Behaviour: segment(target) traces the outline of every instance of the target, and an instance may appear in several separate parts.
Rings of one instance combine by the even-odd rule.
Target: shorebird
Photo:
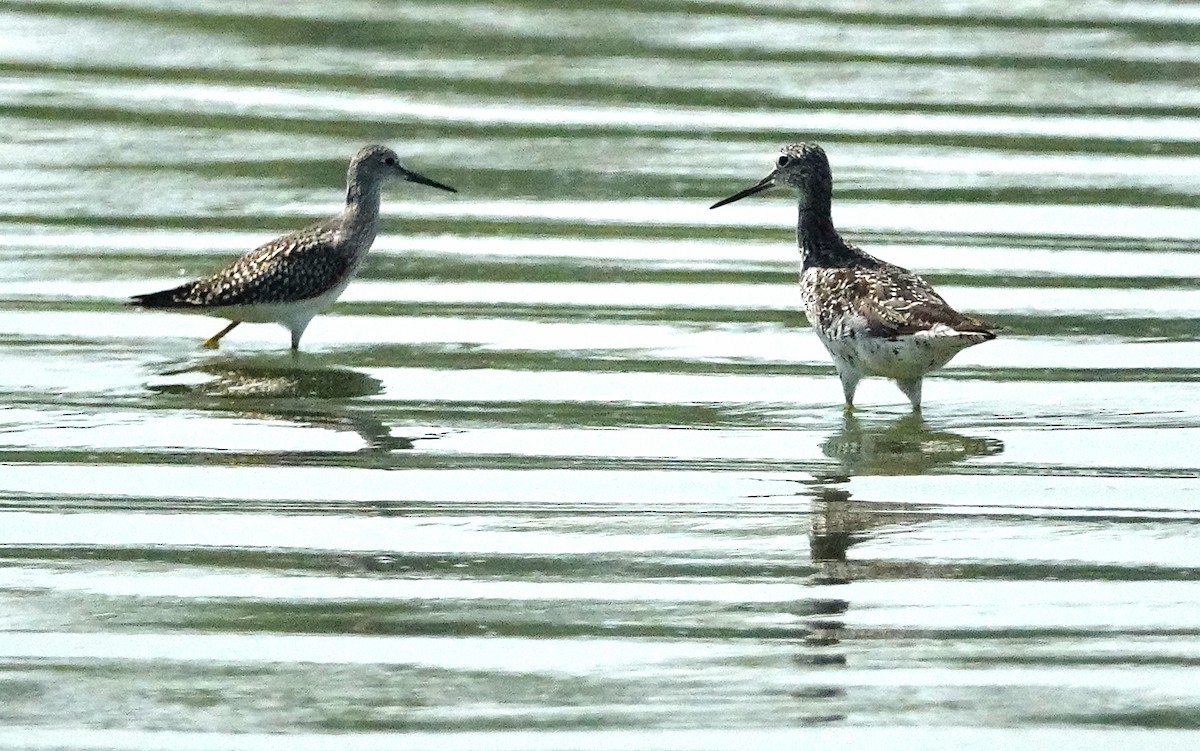
[[[832,174],[825,152],[815,143],[801,143],[785,146],[773,169],[762,181],[712,205],[713,209],[777,186],[789,186],[799,193],[798,241],[801,254],[800,287],[807,318],[831,357],[842,384],[846,410],[851,412],[857,384],[865,375],[891,378],[911,403],[913,410],[920,412],[923,376],[947,363],[962,349],[996,338],[983,322],[954,310],[924,279],[908,270],[876,258],[844,240],[836,230],[831,217]]]
[[[312,318],[332,304],[351,281],[373,243],[378,231],[382,184],[389,176],[455,193],[455,189],[405,168],[391,149],[375,144],[358,151],[351,159],[347,173],[346,205],[341,213],[309,228],[290,233],[258,247],[214,274],[170,289],[132,297],[130,304],[146,308],[199,313],[229,320],[230,324],[202,343],[205,348],[217,348],[222,337],[244,322],[277,323],[290,330],[292,351],[298,350],[301,337]]]

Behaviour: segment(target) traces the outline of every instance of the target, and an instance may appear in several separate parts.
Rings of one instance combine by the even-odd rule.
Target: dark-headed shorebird
[[[147,308],[199,313],[229,320],[230,324],[202,344],[209,348],[218,348],[220,339],[242,322],[277,323],[291,331],[291,349],[298,350],[301,337],[312,318],[332,304],[349,284],[373,243],[378,231],[382,186],[386,178],[395,177],[447,191],[456,190],[401,166],[396,154],[386,146],[372,145],[359,150],[352,158],[348,167],[346,205],[340,214],[311,227],[287,234],[255,249],[214,274],[171,289],[132,297],[131,304]]]
[[[845,241],[837,232],[831,218],[832,175],[825,152],[813,142],[786,145],[773,170],[761,182],[712,205],[713,209],[779,185],[794,188],[799,194],[798,240],[801,253],[800,287],[807,318],[831,356],[843,388],[846,410],[852,410],[856,387],[863,376],[880,376],[892,379],[911,402],[914,412],[921,409],[922,379],[929,372],[945,365],[962,349],[996,338],[980,320],[956,312],[925,280],[910,271],[878,259]]]

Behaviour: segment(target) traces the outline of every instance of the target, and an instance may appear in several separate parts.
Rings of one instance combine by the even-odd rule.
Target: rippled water
[[[1189,748],[1200,725],[1200,148],[1200,3],[933,2],[630,0],[592,8],[543,2],[0,1],[0,515],[0,748],[29,749],[614,749],[773,748],[854,744],[868,748]],[[835,220],[870,252],[925,273],[955,306],[996,322],[1003,334],[926,381],[924,421],[888,382],[863,382],[857,417],[842,417],[840,383],[797,306],[792,200],[776,194],[710,212],[707,205],[761,178],[781,143],[803,139],[824,143],[835,170]],[[453,196],[406,184],[388,189],[383,236],[340,303],[310,326],[297,358],[280,327],[242,325],[214,353],[197,347],[221,322],[127,309],[122,300],[209,271],[259,243],[338,209],[348,154],[374,140],[393,145],[411,167],[461,189]]]

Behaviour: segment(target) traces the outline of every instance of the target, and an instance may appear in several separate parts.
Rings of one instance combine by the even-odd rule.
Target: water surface
[[[1200,102],[1193,84],[1200,6],[1188,3],[987,3],[623,2],[592,9],[528,0],[500,3],[42,1],[0,0],[0,395],[0,747],[17,749],[370,748],[700,749],[818,745],[930,748],[1185,748],[1200,725],[1200,511],[1200,252]],[[929,277],[955,306],[993,320],[1002,334],[926,382],[923,420],[888,382],[863,382],[856,416],[843,416],[839,382],[798,308],[792,203],[774,194],[710,212],[707,205],[761,178],[780,144],[804,138],[825,144],[835,172],[835,220],[852,241]],[[127,309],[123,299],[205,273],[259,243],[338,209],[346,157],[374,140],[394,145],[409,166],[461,189],[454,197],[403,184],[387,190],[383,236],[341,302],[311,325],[295,358],[280,327],[242,325],[214,352],[197,348],[219,321]]]

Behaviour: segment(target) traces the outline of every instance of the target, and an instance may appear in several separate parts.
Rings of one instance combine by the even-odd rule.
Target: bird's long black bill
[[[404,172],[405,179],[411,182],[425,185],[442,190],[450,192],[459,192],[454,188],[433,180],[420,174],[406,170]]]
[[[775,175],[772,173],[755,185],[717,202],[710,206],[711,210],[750,196],[768,189],[774,186]]]

